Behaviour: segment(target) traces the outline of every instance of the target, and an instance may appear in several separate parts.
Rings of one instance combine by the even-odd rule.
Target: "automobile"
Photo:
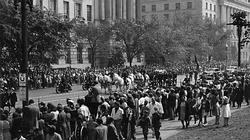
[[[225,70],[228,72],[232,73],[237,71],[238,69],[238,67],[236,66],[230,66]]]
[[[210,75],[212,74],[213,75],[215,73],[220,73],[221,72],[219,68],[210,68],[204,72]]]

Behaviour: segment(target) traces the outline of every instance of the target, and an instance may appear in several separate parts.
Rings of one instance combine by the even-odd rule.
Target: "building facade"
[[[102,21],[108,21],[112,24],[114,20],[123,19],[140,19],[140,4],[141,0],[95,0],[93,1],[94,9],[94,21],[97,25],[98,24]],[[113,48],[119,48],[119,46],[123,44],[119,42],[117,42],[113,39],[111,39],[108,43],[103,45],[107,45],[105,47],[101,47],[102,49],[97,50],[96,55],[96,66],[97,66],[101,67],[99,68],[106,67],[108,63],[108,60],[112,55]],[[135,65],[141,65],[145,64],[144,59],[144,55],[140,55],[134,59],[132,64]],[[129,65],[130,64],[126,61],[125,65]],[[123,56],[126,58],[126,55]]]
[[[222,24],[231,23],[232,19],[230,15],[236,12],[241,11],[245,11],[247,14],[247,20],[250,21],[250,0],[141,0],[141,10],[140,14],[142,19],[147,20],[154,20],[155,18],[162,19],[166,21],[170,21],[174,19],[175,15],[180,12],[188,13],[194,16],[211,18],[210,19]],[[230,40],[227,44],[227,59],[232,59],[231,51],[234,50],[233,47],[237,47],[237,41],[236,26],[227,26],[227,30],[228,29],[233,31],[233,33]],[[243,48],[241,57],[242,63],[250,63],[250,45],[246,44]]]
[[[33,3],[36,6],[44,10],[48,10],[52,11],[65,18],[70,20],[77,17],[83,17],[88,22],[93,22],[94,18],[93,13],[94,15],[93,6],[93,0],[34,0]],[[72,45],[69,50],[66,51],[64,55],[58,60],[58,64],[51,65],[53,66],[51,67],[58,68],[70,67],[75,68],[85,68],[90,66],[90,63],[88,53],[88,43],[80,42],[80,43]]]

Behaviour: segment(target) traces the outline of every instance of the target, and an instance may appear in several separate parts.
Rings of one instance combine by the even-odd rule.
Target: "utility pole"
[[[15,6],[19,3],[21,2],[21,51],[22,57],[20,63],[19,81],[19,86],[21,97],[22,102],[23,100],[23,108],[26,104],[27,105],[29,99],[28,84],[27,80],[28,78],[28,62],[27,45],[27,12],[26,8],[28,3],[31,12],[32,10],[33,4],[32,0],[15,0],[14,2]]]
[[[250,25],[250,23],[246,20],[246,16],[247,16],[246,12],[238,12],[231,15],[231,16],[233,20],[233,22],[231,23],[226,24],[229,25],[233,25],[237,27],[238,44],[238,66],[240,69],[241,65],[241,48],[242,50],[241,44],[244,43],[242,39],[242,31],[243,27],[249,27]]]

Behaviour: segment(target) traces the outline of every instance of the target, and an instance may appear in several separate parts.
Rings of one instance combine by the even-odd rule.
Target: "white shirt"
[[[154,108],[158,108],[156,109],[160,112],[159,113],[163,114],[164,113],[162,104],[158,102],[155,102],[154,106],[151,102],[148,106],[150,110],[150,115],[151,117],[153,113],[154,115],[155,111]]]
[[[124,113],[124,111],[119,107],[117,111],[116,110],[115,108],[112,109],[111,116],[114,120],[118,120],[122,119],[122,117]]]
[[[82,114],[86,119],[87,117],[87,121],[89,119],[91,114],[88,107],[84,105],[83,105],[78,109],[78,113]]]

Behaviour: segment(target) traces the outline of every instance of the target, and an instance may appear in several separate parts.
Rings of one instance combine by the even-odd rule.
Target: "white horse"
[[[130,73],[127,79],[129,79],[127,80],[131,82],[132,83],[127,83],[127,86],[130,86],[129,88],[131,89],[135,87],[135,75],[132,73]],[[129,85],[129,84],[130,84],[131,85]]]
[[[149,75],[146,73],[144,75],[145,79],[144,77],[144,82],[146,87],[149,85],[150,79]]]
[[[143,84],[144,80],[144,76],[140,73],[139,72],[135,74],[135,83],[137,87],[143,87],[144,83]]]
[[[124,90],[125,83],[123,78],[118,75],[117,73],[113,73],[112,79],[114,80],[112,80],[116,87],[116,92],[118,89],[118,87],[120,91]]]

